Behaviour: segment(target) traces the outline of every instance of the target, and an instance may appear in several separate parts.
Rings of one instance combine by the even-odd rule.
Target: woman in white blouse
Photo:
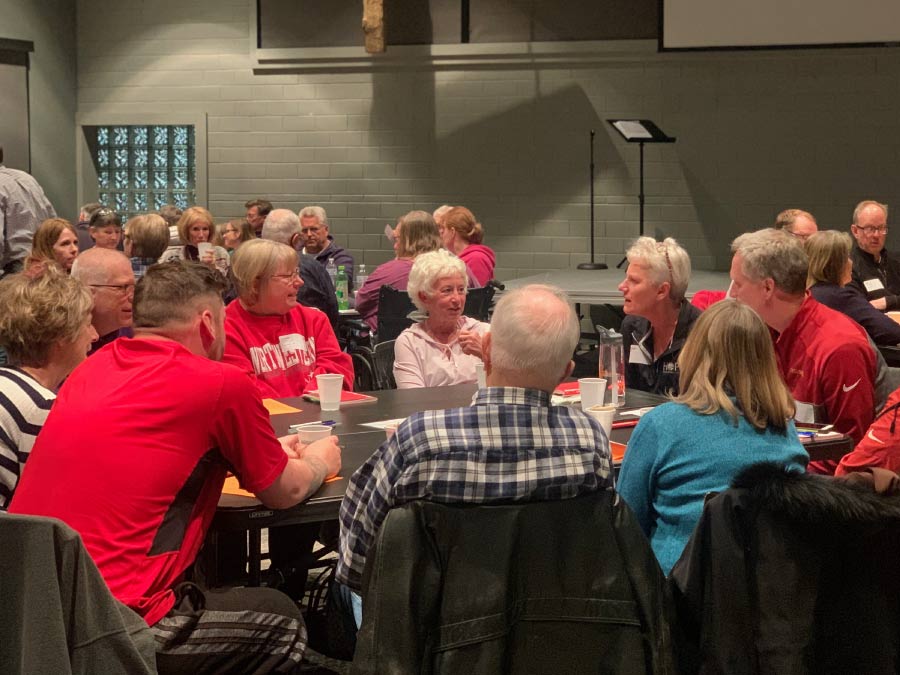
[[[476,381],[476,365],[481,362],[482,337],[489,329],[489,325],[463,315],[467,289],[467,273],[465,263],[447,251],[443,249],[417,256],[409,276],[407,291],[415,306],[427,315],[425,319],[402,332],[395,342],[394,375],[398,388],[430,387]]]

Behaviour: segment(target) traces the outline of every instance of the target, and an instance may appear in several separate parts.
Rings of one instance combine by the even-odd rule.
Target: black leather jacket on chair
[[[783,467],[761,463],[747,468],[734,480],[734,487],[709,500],[687,548],[670,574],[678,607],[682,673],[744,675],[771,674],[809,675],[893,675],[900,670],[900,497],[883,497],[831,477],[785,472]]]
[[[450,506],[417,500],[390,512],[369,556],[364,577],[363,623],[358,639],[352,672],[384,675],[402,673],[473,675],[492,673],[564,674],[573,673],[675,673],[669,619],[670,606],[664,578],[648,544],[627,505],[610,489],[568,500],[493,506]]]

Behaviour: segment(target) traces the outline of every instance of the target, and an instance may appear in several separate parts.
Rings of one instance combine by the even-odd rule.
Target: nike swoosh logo
[[[861,381],[861,377],[853,384],[849,386],[845,385],[842,386],[843,392],[846,393],[851,391],[855,388],[856,388],[860,381]]]
[[[867,437],[872,440],[880,444],[884,444],[885,443],[873,435],[871,429],[867,432]]]

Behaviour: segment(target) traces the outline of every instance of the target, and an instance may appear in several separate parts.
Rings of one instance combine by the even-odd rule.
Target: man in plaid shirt
[[[478,391],[471,407],[416,413],[401,423],[395,432],[352,477],[340,509],[340,549],[336,575],[338,581],[359,594],[367,554],[389,509],[409,501],[425,499],[443,503],[470,503],[483,504],[566,499],[614,485],[609,444],[598,423],[575,407],[550,406],[552,390],[573,371],[571,358],[581,333],[579,323],[563,291],[548,286],[530,285],[505,293],[498,303],[482,348],[488,387]],[[358,596],[354,597],[354,610],[359,608]]]

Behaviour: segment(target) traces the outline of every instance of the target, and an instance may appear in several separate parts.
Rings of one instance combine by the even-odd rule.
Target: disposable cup
[[[343,379],[343,375],[339,374],[321,374],[316,376],[321,410],[326,411],[335,411],[340,409],[341,390]]]
[[[213,244],[209,242],[201,242],[197,244],[198,252],[198,259],[202,262],[207,253],[213,251]]]
[[[602,405],[604,401],[604,393],[606,388],[607,380],[602,378],[582,378],[578,380],[582,407],[583,412],[587,410],[591,407],[597,405]]]
[[[596,405],[588,408],[586,412],[596,419],[600,424],[609,440],[610,437],[614,418],[616,410],[616,405]]]
[[[475,365],[477,380],[478,388],[486,388],[486,375],[484,366],[483,362],[479,362]]]
[[[297,432],[299,441],[304,444],[308,444],[331,435],[333,427],[325,425],[307,425],[299,427]]]

